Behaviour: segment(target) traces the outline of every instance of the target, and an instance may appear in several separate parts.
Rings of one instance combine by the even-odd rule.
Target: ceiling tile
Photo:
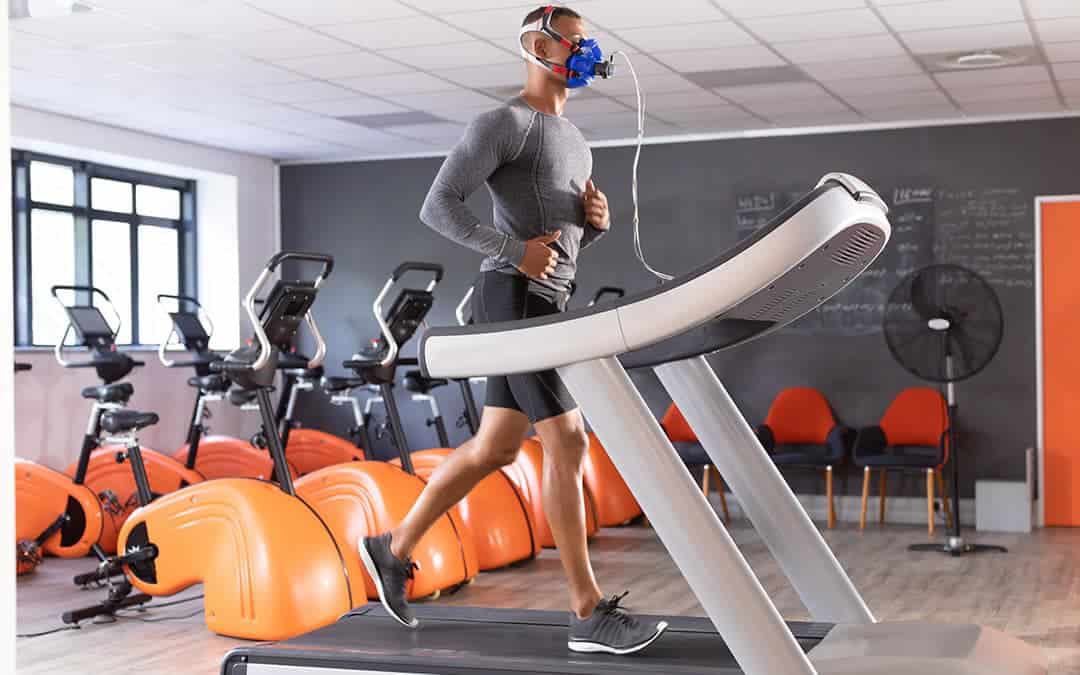
[[[887,29],[870,9],[863,8],[816,13],[745,20],[745,25],[758,37],[770,43],[794,42],[812,40],[826,40],[851,36],[885,34]]]
[[[800,113],[819,114],[833,112],[841,112],[851,110],[848,106],[841,101],[829,96],[822,96],[813,98],[788,99],[755,101],[744,105],[751,111],[771,119],[777,114],[793,114]]]
[[[1002,114],[1059,112],[1065,109],[1056,97],[1046,98],[1017,100],[1009,100],[963,103],[962,106],[967,112],[975,114]]]
[[[185,73],[189,74],[220,69],[222,62],[247,57],[239,57],[206,40],[180,39],[141,44],[112,46],[94,50],[87,55],[98,54],[106,57],[125,60],[161,72]]]
[[[1080,4],[1073,0],[1026,0],[1028,8],[1032,17],[1036,19],[1041,19],[1067,17],[1080,17]]]
[[[99,47],[124,44],[143,43],[181,38],[179,33],[157,29],[142,22],[128,20],[114,15],[93,11],[76,13],[59,17],[22,19],[11,25],[10,30],[36,35],[55,40],[69,47]]]
[[[80,80],[92,80],[127,74],[139,68],[108,50],[89,51],[64,49],[49,41],[42,41],[42,45],[24,44],[12,45],[9,54],[9,66],[37,73],[48,74]]]
[[[821,12],[833,10],[865,8],[866,4],[865,0],[795,0],[784,2],[753,0],[717,0],[717,4],[737,18],[741,19]]]
[[[843,81],[849,79],[860,79],[918,74],[923,72],[922,67],[907,55],[901,56],[877,59],[846,60],[835,62],[809,63],[802,66],[803,70],[813,78],[823,82]]]
[[[318,79],[340,79],[363,76],[375,73],[384,74],[405,73],[413,70],[410,66],[404,65],[370,52],[354,51],[346,53],[281,60],[274,61],[277,66]]]
[[[316,101],[337,100],[355,96],[355,92],[341,87],[317,81],[303,81],[277,85],[267,85],[247,88],[242,92],[253,97],[280,103],[308,103]]]
[[[448,120],[455,121],[467,124],[483,113],[493,109],[502,103],[498,101],[492,100],[490,104],[477,107],[450,108],[439,111],[438,116]]]
[[[285,125],[281,125],[274,123],[268,123],[261,125],[271,128],[278,129],[306,137],[321,140],[327,140],[348,145],[359,143],[384,142],[392,141],[393,137],[378,131],[354,124],[330,118],[319,118],[315,119],[290,122]]]
[[[918,53],[941,52],[957,52],[990,48],[1032,44],[1032,38],[1026,22],[1014,22],[971,27],[945,28],[947,29],[905,32],[900,36],[911,50]]]
[[[776,45],[776,49],[785,57],[793,62],[800,64],[843,61],[851,58],[852,54],[857,54],[860,59],[872,59],[907,56],[905,50],[891,35],[871,35],[845,38],[841,40],[831,40],[792,42]]]
[[[955,117],[960,117],[964,114],[954,106],[950,105],[937,105],[923,106],[919,105],[909,106],[899,106],[894,108],[866,111],[865,116],[873,121],[886,122],[949,119]]]
[[[655,58],[672,68],[680,72],[712,71],[720,68],[736,69],[784,65],[783,60],[765,46],[755,45],[714,49],[658,52],[654,54]]]
[[[524,84],[527,72],[523,61],[517,61],[483,66],[432,71],[433,73],[466,87],[479,88],[489,88],[512,85],[519,86]]]
[[[405,108],[373,97],[353,95],[349,97],[333,100],[302,102],[294,103],[295,107],[314,113],[335,117],[382,114],[399,112],[403,112]]]
[[[272,85],[299,82],[303,80],[303,76],[271,65],[248,59],[238,58],[232,58],[221,61],[220,68],[198,72],[194,76],[204,81],[243,87],[257,85]]]
[[[1075,41],[1080,34],[1080,17],[1074,17],[1070,18],[1065,18],[1036,21],[1035,24],[1041,41],[1045,43],[1056,42]]]
[[[393,49],[426,45],[437,45],[472,41],[475,45],[475,38],[439,20],[424,15],[405,18],[324,26],[320,29],[342,40],[369,49]]]
[[[123,9],[113,10],[119,15],[144,22],[170,32],[201,36],[223,33],[223,26],[232,34],[292,28],[290,22],[238,2],[217,0],[213,2],[170,2],[161,4],[152,2],[137,3]]]
[[[354,115],[337,118],[344,121],[375,129],[382,129],[388,127],[397,127],[437,123],[444,123],[445,120],[429,113],[420,111],[407,111],[401,112],[370,115]]]
[[[887,77],[847,80],[843,80],[830,83],[829,88],[836,93],[842,96],[846,96],[850,94],[863,96],[869,94],[927,90],[936,90],[937,86],[933,79],[924,74]]]
[[[675,110],[657,111],[657,117],[674,124],[688,124],[702,122],[717,122],[736,123],[750,121],[756,119],[744,110],[734,106],[710,106]],[[648,126],[645,133],[649,133]]]
[[[431,74],[415,71],[390,75],[369,75],[358,77],[333,80],[333,83],[361,93],[377,95],[403,94],[454,89],[455,85]]]
[[[624,28],[645,27],[676,24],[693,24],[698,22],[719,20],[725,18],[722,12],[707,0],[665,0],[662,7],[650,2],[628,2],[624,0],[592,0],[584,3],[577,3],[577,8],[590,24],[594,22],[605,28],[616,32]]]
[[[952,105],[945,94],[939,89],[932,90],[910,91],[865,94],[851,93],[842,95],[844,100],[857,109],[864,112],[906,106],[918,106],[925,107],[939,105]]]
[[[510,6],[520,7],[520,16],[518,20],[519,25],[526,15],[539,4],[534,0],[455,0],[451,2],[444,0],[409,0],[409,4],[421,10],[440,15],[448,15],[456,13],[491,9]],[[575,2],[574,7],[580,7],[582,2]]]
[[[356,48],[352,45],[305,28],[295,27],[290,29],[238,34],[222,34],[214,38],[219,47],[244,54],[256,58],[268,60],[280,60],[349,52]]]
[[[1038,65],[1032,66],[1018,66],[989,69],[945,72],[935,73],[935,78],[944,86],[951,90],[956,89],[966,89],[1015,84],[1040,83],[1047,83],[1051,80],[1046,66]]]
[[[798,68],[794,66],[775,66],[767,67],[723,70],[686,73],[686,78],[706,89],[731,86],[740,86],[803,81],[807,80],[805,74]]]
[[[719,96],[706,90],[695,90],[697,91],[675,92],[666,94],[662,96],[650,96],[645,100],[647,112],[660,114],[664,111],[687,109],[715,107],[730,107],[729,103]],[[618,100],[626,106],[636,109],[636,96],[620,96]]]
[[[894,29],[901,32],[1012,22],[1023,22],[1025,19],[1020,0],[941,0],[936,2],[926,2],[882,7],[880,10],[886,22]]]
[[[681,75],[665,69],[660,71],[645,73],[638,72],[638,78],[643,94],[647,95],[652,98],[672,92],[696,90],[701,88]],[[629,95],[635,94],[635,85],[627,70],[621,74],[617,74],[614,78],[596,83],[593,86],[599,93],[612,96]],[[635,65],[640,60],[635,59]]]
[[[584,113],[576,114],[571,111],[564,116],[580,129],[600,130],[606,127],[635,130],[631,133],[636,133],[637,123],[636,113],[629,111],[618,113],[598,113],[588,114]],[[649,120],[646,120],[646,134],[649,134]]]
[[[768,119],[778,126],[784,127],[807,126],[832,126],[846,124],[854,124],[865,122],[865,118],[858,113],[849,110],[822,112],[812,110],[775,113],[768,116]]]
[[[1044,44],[1044,47],[1047,57],[1051,61],[1061,62],[1070,61],[1080,61],[1080,41],[1075,41],[1071,42],[1057,42]]]
[[[514,62],[518,63],[519,57],[491,45],[471,41],[447,45],[434,45],[420,46],[393,52],[393,57],[421,69],[452,68]]]
[[[384,131],[407,138],[432,141],[455,142],[462,138],[466,125],[460,123],[446,122],[400,126],[396,127],[392,126],[384,128]]]
[[[1052,84],[1048,83],[999,86],[993,86],[971,89],[950,89],[949,93],[961,105],[968,103],[991,101],[1005,101],[1027,99],[1048,98],[1055,97],[1056,93]]]
[[[237,96],[230,100],[213,101],[194,98],[183,105],[192,110],[227,119],[255,123],[272,121],[277,122],[296,120],[309,119],[313,117],[312,113],[287,106],[268,103],[264,101]]]
[[[482,107],[493,101],[491,97],[464,89],[456,89],[456,90],[410,94],[397,94],[384,96],[389,100],[404,107],[433,112],[456,107],[467,108]]]
[[[735,87],[726,87],[714,89],[716,93],[725,98],[741,103],[747,103],[765,101],[777,101],[822,98],[826,98],[830,96],[819,84],[811,82],[801,82],[797,83],[767,84]]]
[[[612,113],[622,113],[630,109],[636,111],[636,103],[631,103],[625,105],[618,100],[601,97],[595,97],[577,100],[573,99],[569,100],[566,105],[566,110],[579,114]]]
[[[635,139],[637,135],[637,128],[633,125],[614,126],[606,125],[593,128],[581,128],[582,132],[588,142],[593,143],[606,140],[624,140],[629,141]],[[681,129],[658,120],[652,120],[645,133],[654,138],[666,136],[673,136],[681,133]]]
[[[1052,64],[1051,68],[1055,77],[1059,80],[1080,79],[1080,62],[1069,62],[1065,63]]]
[[[516,53],[519,49],[518,34],[519,28],[528,8],[514,7],[474,12],[467,12],[447,14],[440,19],[460,30],[460,34],[468,34],[481,36],[503,48]],[[606,52],[608,48],[601,42]],[[458,29],[451,32],[458,33]]]
[[[618,32],[619,37],[640,49],[651,51],[666,51],[692,49],[706,49],[758,44],[758,40],[736,24],[729,21],[714,21],[685,25],[662,26],[622,29]]]
[[[415,11],[393,0],[321,0],[302,2],[295,0],[245,0],[250,4],[271,13],[302,24],[311,26],[332,25],[352,22],[396,18],[415,15]]]

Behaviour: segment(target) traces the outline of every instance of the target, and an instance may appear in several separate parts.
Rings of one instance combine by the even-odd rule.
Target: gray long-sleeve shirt
[[[524,257],[526,240],[561,230],[561,238],[551,245],[559,257],[555,271],[545,280],[531,280],[529,289],[548,297],[568,291],[575,274],[578,252],[603,234],[585,220],[583,194],[592,170],[592,154],[581,132],[568,119],[535,111],[519,96],[499,107],[476,117],[443,163],[425,199],[419,216],[423,223],[452,240],[486,256],[480,270],[522,274],[516,267]],[[494,205],[492,225],[484,222],[467,207],[465,199],[486,182]]]

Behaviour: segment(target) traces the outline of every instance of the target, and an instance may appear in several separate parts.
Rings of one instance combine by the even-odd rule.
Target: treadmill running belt
[[[567,648],[567,614],[563,612],[434,606],[415,608],[421,627],[411,631],[390,618],[379,605],[369,604],[347,615],[330,626],[293,639],[269,645],[236,648],[223,660],[222,675],[334,675],[338,673],[396,673],[400,675],[492,675],[502,673],[529,673],[591,675],[610,672],[684,675],[732,674],[741,672],[708,618],[670,617],[666,634],[641,654],[629,656],[571,653]],[[791,622],[789,626],[805,651],[817,645],[832,628],[832,624]]]

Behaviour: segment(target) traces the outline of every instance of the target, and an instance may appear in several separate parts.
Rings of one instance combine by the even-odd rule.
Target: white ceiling
[[[13,103],[194,142],[287,160],[353,158],[442,152],[455,142],[470,119],[513,93],[525,70],[516,50],[516,33],[524,15],[537,0],[79,0],[95,10],[61,17],[15,20],[10,25]],[[1035,114],[1080,114],[1080,0],[664,0],[568,0],[586,19],[604,49],[628,52],[647,96],[649,136],[693,135],[771,128]],[[569,103],[567,114],[591,140],[630,138],[636,134],[634,83],[625,67],[611,80],[598,82]],[[1029,57],[1024,65],[989,70],[944,72],[936,63],[944,54],[1001,47]]]

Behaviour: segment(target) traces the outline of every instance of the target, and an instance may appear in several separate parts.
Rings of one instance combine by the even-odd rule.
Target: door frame
[[[1038,485],[1036,504],[1036,526],[1045,527],[1045,422],[1044,380],[1043,291],[1042,284],[1043,276],[1042,253],[1042,206],[1049,203],[1080,202],[1080,193],[1069,195],[1053,195],[1039,196],[1035,197],[1034,230],[1034,246],[1035,250],[1034,273],[1036,355],[1035,353],[1036,378],[1037,436],[1036,442]]]

